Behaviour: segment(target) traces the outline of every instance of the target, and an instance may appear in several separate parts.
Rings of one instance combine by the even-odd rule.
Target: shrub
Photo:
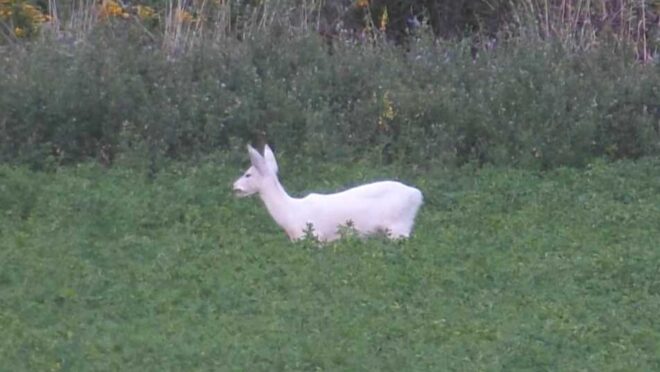
[[[583,164],[595,157],[623,158],[657,154],[660,144],[658,102],[660,78],[655,65],[638,63],[634,55],[620,43],[574,47],[559,39],[542,40],[520,28],[518,33],[499,38],[496,45],[475,50],[474,39],[440,42],[422,34],[403,49],[378,39],[336,41],[331,50],[320,36],[273,20],[262,32],[241,32],[240,39],[207,32],[200,20],[184,31],[157,22],[152,30],[133,16],[110,17],[80,34],[48,33],[31,43],[10,45],[0,51],[0,87],[0,99],[0,159],[44,166],[93,158],[110,165],[118,154],[146,156],[154,163],[161,158],[186,158],[227,150],[263,134],[280,149],[294,153],[339,160],[375,157],[383,161],[427,165],[434,162],[461,164],[468,162],[503,164],[540,168]]]

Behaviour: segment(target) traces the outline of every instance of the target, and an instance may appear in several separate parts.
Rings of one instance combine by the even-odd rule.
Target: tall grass
[[[594,47],[607,41],[614,41],[620,45],[631,45],[638,60],[650,62],[659,52],[660,45],[658,20],[660,16],[660,9],[657,2],[645,0],[618,0],[614,1],[602,0],[598,1],[586,0],[524,0],[519,2],[519,6],[513,7],[514,17],[519,24],[534,25],[534,32],[543,39],[549,39],[554,38],[562,41],[567,45],[583,48]]]
[[[173,43],[182,38],[180,33],[194,25],[196,37],[214,38],[237,37],[245,39],[260,33],[272,32],[275,25],[280,32],[299,33],[323,28],[324,32],[338,31],[335,26],[368,28],[373,30],[401,27],[398,17],[414,15],[421,19],[433,18],[436,8],[448,13],[442,20],[453,33],[434,31],[444,36],[465,36],[464,30],[495,33],[504,30],[515,31],[517,27],[532,28],[542,39],[553,38],[585,44],[598,43],[601,38],[614,38],[621,42],[637,45],[640,59],[647,61],[657,50],[659,8],[657,2],[650,0],[507,0],[488,1],[474,0],[456,4],[443,0],[429,2],[413,1],[403,8],[394,0],[353,1],[231,0],[226,1],[204,0],[169,0],[163,3],[145,0],[138,6],[143,8],[152,5],[160,21],[159,31]],[[48,15],[49,30],[64,30],[69,33],[87,32],[99,17],[110,15],[124,17],[128,14],[135,15],[138,5],[128,6],[116,0],[95,1],[79,0],[49,0],[43,12]],[[33,8],[24,0],[12,3],[2,2],[2,19],[9,33],[22,22],[44,22]],[[388,12],[388,17],[383,18],[383,12]],[[140,21],[139,17],[130,17]]]

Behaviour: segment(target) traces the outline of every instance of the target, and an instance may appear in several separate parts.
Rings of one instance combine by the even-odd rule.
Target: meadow
[[[140,1],[0,0],[0,371],[278,371],[283,370],[398,371],[659,371],[660,367],[660,43],[660,3],[646,0],[410,0],[208,0]],[[421,188],[425,198],[411,240],[392,242],[381,236],[363,241],[347,231],[343,240],[322,246],[312,240],[290,242],[256,198],[237,200],[230,187],[247,165],[246,143],[261,146],[266,140],[276,149],[282,182],[292,195],[332,191],[374,180],[397,179]]]
[[[426,194],[412,239],[397,243],[378,237],[363,241],[348,234],[344,240],[320,247],[311,241],[291,243],[272,221],[258,199],[234,199],[229,188],[247,160],[227,155],[196,162],[170,162],[155,175],[135,164],[105,168],[94,162],[58,168],[51,172],[33,171],[24,166],[0,165],[0,369],[10,371],[107,370],[391,370],[546,370],[641,371],[660,370],[660,249],[660,159],[654,158],[615,162],[594,161],[581,169],[561,167],[544,172],[491,166],[435,167],[425,170],[399,166],[374,166],[368,162],[304,164],[285,152],[280,155],[282,182],[294,196],[310,191],[328,191],[374,179],[397,178],[416,185]]]

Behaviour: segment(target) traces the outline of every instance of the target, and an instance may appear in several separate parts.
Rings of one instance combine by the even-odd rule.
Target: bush
[[[244,33],[245,39],[208,37],[191,33],[188,42],[166,41],[173,35],[146,32],[143,24],[121,18],[105,20],[80,38],[46,34],[41,41],[4,47],[0,69],[0,90],[7,93],[0,95],[0,160],[27,163],[40,167],[95,158],[110,165],[118,154],[146,156],[154,165],[160,158],[187,158],[229,149],[263,135],[280,149],[297,154],[347,161],[372,156],[384,161],[427,165],[431,163],[460,164],[470,162],[504,164],[538,168],[583,164],[595,157],[627,158],[658,154],[660,138],[658,99],[660,82],[657,66],[636,63],[633,53],[606,43],[579,50],[557,40],[542,41],[521,31],[520,36],[499,39],[498,45],[475,52],[475,44],[469,40],[442,43],[422,35],[404,49],[379,41],[336,40],[332,49],[315,33],[272,27],[271,32]]]

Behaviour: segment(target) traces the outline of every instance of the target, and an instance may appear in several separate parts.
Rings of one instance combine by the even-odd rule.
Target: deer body
[[[339,238],[339,226],[350,224],[361,235],[369,235],[379,232],[388,232],[391,238],[405,238],[410,235],[417,212],[423,201],[422,193],[418,189],[393,181],[385,181],[367,184],[333,194],[310,194],[303,198],[294,198],[289,196],[280,183],[277,177],[277,164],[270,148],[266,145],[263,158],[256,150],[248,146],[252,166],[234,184],[234,190],[238,196],[247,196],[258,193],[272,218],[284,229],[291,240],[303,238],[310,225],[314,234],[320,241],[330,241]]]

